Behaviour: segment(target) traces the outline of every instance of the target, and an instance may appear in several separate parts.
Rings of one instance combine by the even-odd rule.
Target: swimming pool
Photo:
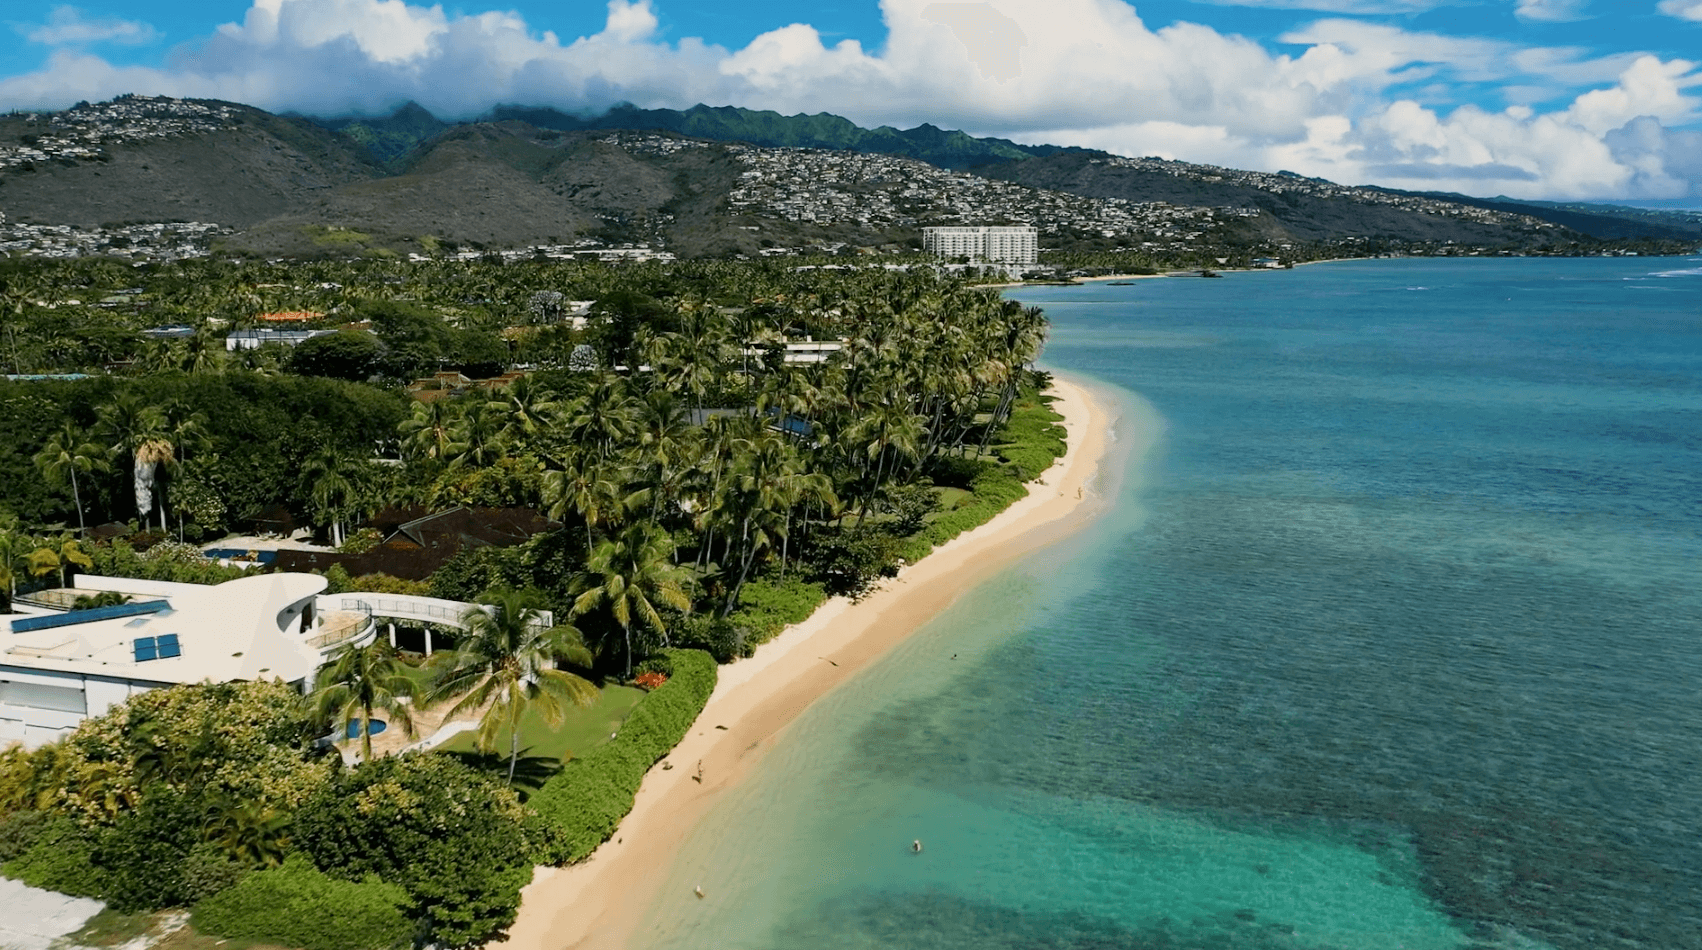
[[[348,740],[360,737],[360,724],[358,720],[351,719],[346,723],[345,736]],[[376,735],[385,731],[388,724],[382,720],[374,719],[370,721],[369,735]]]
[[[277,551],[270,550],[252,551],[248,549],[232,548],[213,548],[202,551],[206,557],[214,559],[236,559],[249,560],[250,553],[256,556],[252,558],[262,564],[270,564],[275,560]]]

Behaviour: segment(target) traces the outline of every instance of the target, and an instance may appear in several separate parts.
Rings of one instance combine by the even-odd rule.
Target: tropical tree
[[[365,647],[348,644],[340,648],[318,674],[315,690],[305,699],[315,720],[332,722],[332,728],[341,733],[347,723],[358,722],[363,760],[371,760],[371,726],[375,711],[384,711],[389,725],[399,727],[410,740],[416,737],[417,729],[408,702],[416,693],[416,681],[407,675],[395,650],[386,642],[379,640]]]
[[[446,460],[454,441],[453,434],[456,422],[456,412],[452,401],[440,398],[427,402],[415,402],[408,417],[400,423],[399,430],[405,450],[411,458],[420,459]]]
[[[329,527],[333,546],[341,546],[343,542],[344,524],[358,514],[362,499],[362,482],[366,472],[361,460],[346,452],[327,445],[305,459],[302,466],[302,480],[312,505],[315,522]]]
[[[8,607],[15,596],[17,583],[20,573],[27,570],[30,554],[34,544],[33,540],[10,527],[0,526],[0,583],[6,587]]]
[[[156,466],[172,457],[172,444],[166,437],[167,420],[162,409],[144,402],[133,393],[128,393],[97,410],[99,429],[111,451],[133,459],[133,478],[134,494],[139,518],[145,524],[153,509]],[[162,529],[165,524],[162,509]]]
[[[625,639],[626,675],[631,677],[633,662],[633,624],[638,622],[666,641],[668,629],[657,607],[658,603],[687,612],[692,604],[685,590],[687,572],[673,563],[673,541],[665,532],[650,524],[638,523],[595,547],[587,563],[587,573],[576,578],[570,589],[576,595],[571,613],[578,617],[600,607],[606,608],[621,628]]]
[[[599,690],[584,678],[556,667],[559,660],[589,667],[591,660],[576,629],[569,625],[543,626],[542,599],[535,591],[493,590],[479,598],[479,603],[492,609],[470,608],[464,618],[465,630],[455,650],[434,675],[423,702],[429,706],[454,699],[448,718],[483,710],[474,743],[483,752],[494,751],[498,735],[506,728],[510,736],[508,783],[512,784],[518,757],[522,718],[535,708],[551,727],[561,725],[569,705],[588,706],[596,700]]]
[[[93,567],[92,557],[83,550],[79,541],[68,533],[55,540],[39,545],[28,557],[29,570],[33,575],[42,576],[57,571],[59,576],[59,586],[64,587],[66,582],[65,569],[73,565],[88,569]]]
[[[110,451],[85,437],[71,422],[66,421],[61,429],[55,432],[34,457],[35,464],[49,484],[63,485],[69,483],[77,510],[79,531],[87,530],[77,476],[79,472],[86,474],[110,470]]]
[[[292,822],[291,812],[256,801],[241,801],[228,796],[219,796],[213,803],[210,816],[204,828],[204,838],[241,864],[259,867],[278,867],[288,853],[288,830]]]

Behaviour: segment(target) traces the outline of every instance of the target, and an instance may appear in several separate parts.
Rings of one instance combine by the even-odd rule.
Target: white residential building
[[[330,329],[300,330],[286,330],[270,328],[259,328],[233,331],[225,337],[227,352],[256,349],[267,344],[281,344],[293,347],[309,339],[338,332]]]
[[[1034,264],[1038,258],[1038,229],[1032,226],[1002,227],[931,227],[923,229],[924,251],[938,256],[948,258],[964,257],[974,261],[988,261],[1007,264]]]
[[[140,692],[182,684],[276,678],[310,692],[320,667],[344,644],[365,646],[384,634],[395,647],[397,622],[465,629],[471,610],[493,611],[491,607],[428,597],[357,592],[326,594],[328,580],[317,574],[278,572],[247,576],[212,586],[86,575],[74,578],[75,587],[20,595],[13,614],[0,615],[0,749],[15,741],[30,749],[62,738],[87,717],[98,716]],[[126,595],[128,602],[109,607],[67,611],[78,595],[104,591]],[[535,621],[545,629],[553,625],[553,614],[544,610]],[[433,633],[426,626],[425,652],[432,653]]]
[[[335,648],[347,642],[368,642],[377,635],[370,611],[344,609],[340,602],[321,604],[327,581],[318,575],[275,573],[241,578],[213,586],[82,575],[75,578],[76,593],[114,590],[130,597],[130,602],[112,607],[63,612],[50,609],[0,616],[0,746],[20,740],[27,749],[61,738],[88,716],[97,716],[139,692],[186,683],[278,678],[310,689],[317,669]]]

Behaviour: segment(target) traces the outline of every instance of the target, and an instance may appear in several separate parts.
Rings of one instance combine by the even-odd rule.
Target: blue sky
[[[593,112],[618,101],[677,108],[703,102],[845,115],[863,124],[935,124],[985,134],[1271,170],[1283,168],[1343,181],[1529,197],[1702,202],[1702,0],[1152,0],[829,0],[808,5],[777,0],[613,0],[424,5],[397,0],[177,0],[173,2],[8,0],[0,14],[0,108],[54,108],[129,91],[233,99],[276,110],[378,112],[412,97],[445,117],[475,116],[497,102],[525,102]]]

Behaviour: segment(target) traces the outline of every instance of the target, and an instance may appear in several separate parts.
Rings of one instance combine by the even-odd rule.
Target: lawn
[[[632,687],[611,685],[604,688],[593,706],[568,709],[563,723],[553,730],[536,710],[529,711],[522,723],[520,734],[521,756],[562,761],[585,753],[607,741],[645,694],[643,690]],[[476,732],[465,732],[438,747],[443,751],[473,753]],[[496,738],[495,751],[506,761],[511,736],[505,728]]]

